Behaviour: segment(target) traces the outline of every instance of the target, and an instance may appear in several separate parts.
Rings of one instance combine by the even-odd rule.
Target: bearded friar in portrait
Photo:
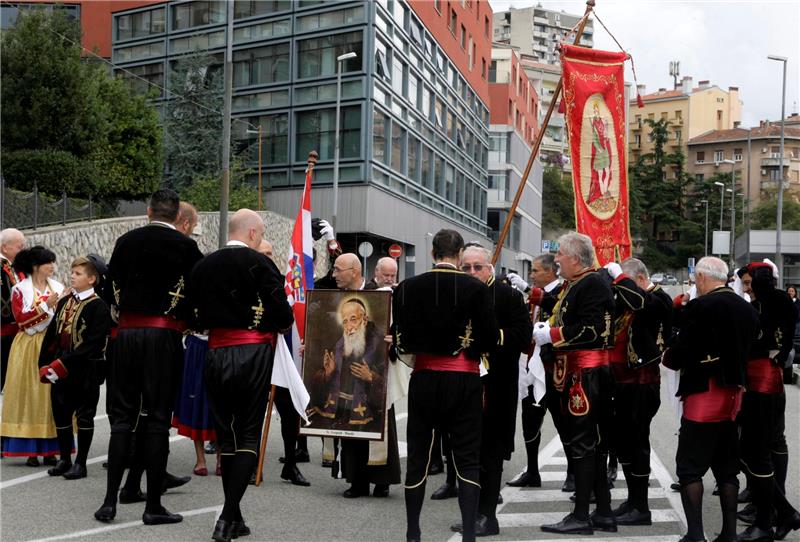
[[[383,353],[385,349],[384,336],[370,320],[364,303],[357,298],[349,298],[339,306],[338,319],[342,327],[342,334],[331,350],[325,349],[323,355],[323,366],[315,373],[310,392],[312,409],[315,415],[331,420],[331,428],[367,431],[379,426],[382,415],[382,397],[384,385],[384,368]]]

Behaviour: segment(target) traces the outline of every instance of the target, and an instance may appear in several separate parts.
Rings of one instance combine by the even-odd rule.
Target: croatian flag
[[[308,424],[308,420],[305,411],[310,399],[300,376],[302,361],[298,350],[305,333],[306,296],[309,290],[313,288],[313,240],[311,230],[311,185],[312,171],[309,167],[306,171],[306,179],[300,207],[294,227],[288,262],[288,267],[285,279],[285,288],[287,299],[293,310],[294,318],[288,345],[283,335],[279,335],[273,371],[272,384],[289,389],[295,409]]]

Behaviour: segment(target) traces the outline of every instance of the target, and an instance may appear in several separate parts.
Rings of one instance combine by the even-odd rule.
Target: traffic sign
[[[399,258],[402,254],[402,247],[398,244],[393,244],[389,246],[388,251],[389,256],[396,259]]]
[[[372,255],[373,251],[373,246],[369,241],[365,241],[360,243],[358,247],[358,252],[360,256],[366,258]]]

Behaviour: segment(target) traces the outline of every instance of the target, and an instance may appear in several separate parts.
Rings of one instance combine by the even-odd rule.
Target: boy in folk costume
[[[71,265],[71,294],[60,300],[56,308],[55,315],[47,329],[39,359],[39,374],[41,382],[52,384],[51,399],[61,457],[56,466],[48,470],[50,476],[62,476],[68,480],[87,477],[86,461],[94,430],[94,418],[98,401],[106,342],[111,326],[111,318],[108,305],[94,292],[107,268],[105,263],[98,255],[76,258]],[[72,420],[74,414],[77,418],[78,436],[78,448],[75,463],[71,461],[73,431]]]

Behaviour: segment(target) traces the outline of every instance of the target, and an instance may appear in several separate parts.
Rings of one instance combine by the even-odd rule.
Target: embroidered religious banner
[[[600,266],[615,260],[621,261],[631,256],[631,247],[629,223],[629,206],[625,144],[625,132],[624,61],[628,58],[625,52],[616,53],[562,44],[563,107],[570,145],[577,230],[591,237]]]

